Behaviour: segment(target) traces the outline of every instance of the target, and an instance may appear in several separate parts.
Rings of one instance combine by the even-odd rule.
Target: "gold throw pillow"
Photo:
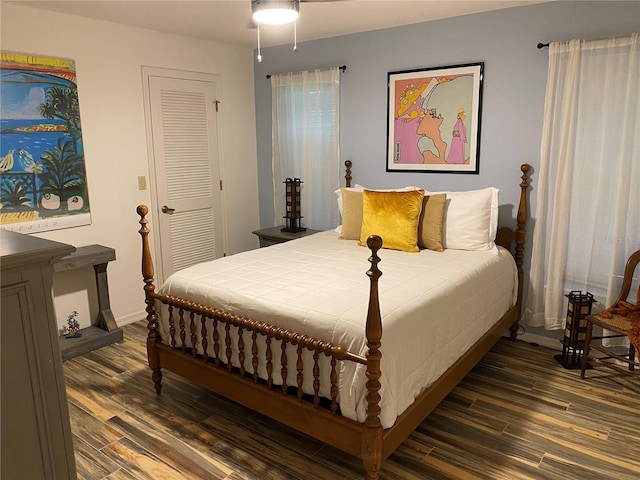
[[[447,194],[439,194],[425,195],[423,200],[418,229],[418,246],[424,248],[440,252],[444,251],[443,242],[443,223]]]
[[[383,248],[414,252],[420,251],[417,244],[419,218],[421,213],[424,194],[424,190],[419,190],[395,192],[380,192],[364,190],[363,195],[363,216],[359,244],[366,246],[367,238],[371,235],[379,235],[383,241]]]
[[[343,239],[356,240],[360,239],[363,211],[363,199],[362,191],[356,191],[344,188],[341,189],[342,201],[342,229],[339,238]]]

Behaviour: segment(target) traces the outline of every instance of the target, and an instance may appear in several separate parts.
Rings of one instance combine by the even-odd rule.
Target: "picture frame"
[[[34,54],[0,51],[0,205],[0,228],[27,234],[90,225],[91,216],[76,74],[75,61],[69,58],[49,57]]]
[[[387,149],[387,159],[386,172],[397,172],[460,173],[479,174],[480,127],[484,62],[400,71],[388,72]]]

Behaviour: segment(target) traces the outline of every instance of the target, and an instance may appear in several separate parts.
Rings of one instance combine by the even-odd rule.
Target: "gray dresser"
[[[1,351],[1,386],[1,440],[0,478],[9,480],[60,479],[77,479],[66,395],[52,296],[53,263],[76,250],[73,246],[0,229],[1,301]]]

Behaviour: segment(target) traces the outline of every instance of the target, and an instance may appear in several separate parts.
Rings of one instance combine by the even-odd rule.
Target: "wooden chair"
[[[634,375],[640,375],[640,370],[635,370],[635,366],[640,369],[640,363],[636,356],[636,348],[630,343],[628,354],[619,354],[604,346],[591,344],[592,340],[598,340],[606,338],[612,338],[627,337],[627,332],[631,327],[631,321],[629,317],[613,313],[611,318],[605,318],[599,315],[590,315],[586,318],[587,322],[583,355],[581,369],[581,378],[585,379],[585,373],[590,361],[596,364],[600,364],[621,373],[628,373]],[[613,307],[619,306],[620,301],[626,301],[629,295],[634,273],[640,261],[640,249],[630,256],[626,263],[621,291],[618,299],[614,302]],[[603,336],[597,337],[592,336],[594,325],[601,327],[603,331]],[[604,353],[605,357],[588,357],[591,349]],[[619,361],[628,364],[628,370],[621,367]]]

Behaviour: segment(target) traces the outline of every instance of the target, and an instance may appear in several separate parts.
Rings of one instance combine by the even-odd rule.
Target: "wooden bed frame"
[[[148,238],[147,218],[148,208],[141,204],[137,209],[140,219],[142,243],[142,269],[148,326],[147,353],[156,392],[160,394],[164,368],[258,412],[362,459],[367,480],[377,480],[383,462],[414,430],[423,420],[493,346],[508,328],[515,339],[522,307],[523,271],[529,164],[521,165],[521,191],[517,215],[517,229],[499,228],[495,242],[513,252],[518,272],[518,287],[517,302],[471,349],[466,352],[399,417],[391,428],[383,429],[380,420],[380,376],[382,326],[378,296],[378,280],[382,274],[378,268],[378,252],[383,242],[379,236],[370,236],[367,243],[371,251],[370,268],[366,273],[370,279],[370,294],[366,326],[367,352],[365,356],[357,355],[327,342],[226,312],[216,308],[155,292],[153,263]],[[338,378],[336,364],[340,361],[351,361],[366,365],[366,421],[362,423],[341,416],[337,402]],[[314,396],[302,394],[303,366],[302,351],[312,351]],[[162,343],[158,329],[157,301],[169,306],[170,344]],[[297,386],[275,385],[272,380],[273,357],[276,353],[280,355],[282,379],[295,379]],[[328,379],[320,379],[318,361],[321,354],[331,358],[331,371]],[[232,366],[232,344],[229,332],[233,326],[239,332],[236,347],[240,368]],[[320,383],[329,380],[332,399],[320,399]],[[268,374],[267,381],[259,379],[257,374],[258,356],[262,359]],[[287,359],[286,347],[296,346],[297,359]],[[259,337],[266,339],[266,351],[260,353],[255,340]],[[346,186],[351,184],[351,161],[346,161]],[[207,344],[207,337],[213,338],[213,346]],[[202,335],[201,345],[197,339],[198,330]],[[200,346],[205,354],[196,353]],[[208,346],[214,355],[207,354]]]

